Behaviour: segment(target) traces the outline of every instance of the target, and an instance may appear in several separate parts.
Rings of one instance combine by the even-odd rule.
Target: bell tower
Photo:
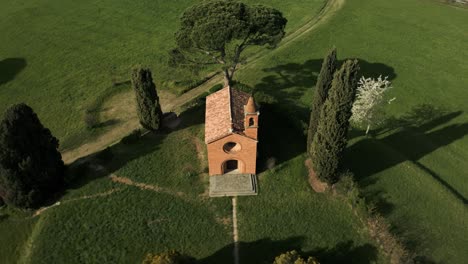
[[[258,121],[259,111],[257,111],[254,100],[252,96],[250,96],[247,103],[244,107],[244,131],[245,135],[256,140],[258,139]]]

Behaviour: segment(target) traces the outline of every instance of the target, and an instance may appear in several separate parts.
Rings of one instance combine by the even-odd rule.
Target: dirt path
[[[275,50],[281,49],[286,47],[296,40],[309,32],[313,31],[326,22],[337,12],[344,6],[345,0],[328,0],[324,5],[317,15],[308,22],[296,30],[284,37],[284,38]],[[248,60],[248,64],[243,67],[239,69],[253,67],[259,59],[264,58],[265,54],[269,52],[268,50],[262,50],[253,57]]]
[[[183,198],[185,194],[182,192],[176,192],[172,190],[164,188],[159,186],[136,182],[130,179],[125,177],[122,177],[112,174],[108,176],[113,182],[136,187],[142,190],[148,190],[160,193],[168,194],[172,196],[176,196],[179,198]]]
[[[139,128],[139,124],[134,105],[134,95],[133,91],[129,91],[110,98],[104,105],[101,117],[101,122],[112,121],[119,121],[112,129],[91,141],[87,142],[76,148],[63,151],[62,155],[65,163],[68,164],[80,158],[104,149],[108,146],[116,143],[123,137],[135,129]],[[282,40],[277,49],[285,48],[294,41],[306,34],[314,30],[324,23],[344,5],[345,0],[329,0],[320,11],[318,15],[302,26],[288,35]],[[214,76],[201,85],[177,97],[177,96],[167,91],[163,90],[158,91],[162,107],[164,112],[176,111],[183,105],[187,103],[194,98],[207,91],[214,85],[223,81],[222,75],[219,74]],[[253,57],[248,60],[248,64],[240,67],[239,70],[254,67],[257,61],[269,53],[268,49],[259,52]]]
[[[47,207],[43,207],[39,209],[34,213],[32,217],[35,217],[40,215],[47,210],[70,202],[77,201],[102,197],[108,196],[116,192],[122,190],[120,189],[115,189],[115,188],[105,192],[82,196],[77,198],[74,198],[57,202],[56,203],[52,205]]]
[[[239,240],[238,236],[237,217],[237,197],[233,197],[232,200],[232,208],[233,206],[232,212],[232,216],[233,236],[234,246],[233,250],[234,264],[239,264],[239,249],[238,240]]]
[[[142,190],[148,190],[160,193],[169,194],[169,195],[184,199],[185,194],[182,192],[176,192],[172,190],[155,185],[148,184],[136,182],[128,178],[115,175],[116,174],[109,174],[108,177],[111,181],[122,184],[136,187]],[[49,206],[40,208],[41,209],[36,210],[32,217],[35,217],[40,215],[47,210],[70,202],[96,198],[109,196],[113,194],[118,191],[123,190],[120,188],[114,188],[107,191],[99,193],[81,196],[82,197],[73,198],[66,200],[59,201]],[[96,171],[106,171],[105,167],[97,164],[93,164],[89,167]]]

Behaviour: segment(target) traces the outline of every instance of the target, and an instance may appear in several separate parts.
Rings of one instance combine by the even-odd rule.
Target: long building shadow
[[[25,68],[27,64],[25,59],[23,58],[6,58],[8,59],[1,60],[0,63],[0,85],[2,85],[9,82],[10,81],[14,80],[15,76],[19,73]]]
[[[305,152],[306,148],[305,143],[306,139],[301,126],[297,121],[302,119],[297,115],[307,115],[307,109],[299,107],[295,108],[295,112],[289,111],[276,104],[265,104],[260,107],[259,132],[259,139],[257,165],[257,172],[260,173],[267,169],[268,160],[274,159],[276,164],[279,165]]]
[[[422,105],[416,107],[409,113],[398,119],[391,119],[383,128],[376,132],[377,135],[385,133],[390,135],[382,137],[369,137],[362,140],[349,147],[346,151],[345,156],[345,165],[353,171],[357,179],[361,185],[366,186],[374,183],[375,179],[371,180],[368,177],[406,161],[410,161],[437,181],[453,194],[455,198],[466,204],[467,200],[465,196],[447,182],[439,175],[419,162],[420,159],[438,149],[464,137],[468,132],[468,123],[464,123],[444,125],[462,114],[462,111],[450,112],[444,112],[428,105]]]
[[[254,88],[254,93],[263,93],[272,97],[273,101],[262,105],[260,111],[261,112],[259,136],[260,141],[259,146],[259,154],[257,166],[260,172],[266,169],[265,166],[268,159],[274,158],[278,165],[305,152],[306,148],[306,128],[309,121],[310,111],[310,106],[299,103],[299,101],[307,91],[313,89],[322,64],[323,59],[312,59],[302,63],[290,63],[263,69],[263,71],[271,74],[264,77]],[[380,63],[372,63],[359,59],[362,75],[376,77],[380,75],[389,76],[390,80],[395,78],[396,74],[393,68],[387,65]],[[345,61],[343,59],[337,63],[340,64]]]

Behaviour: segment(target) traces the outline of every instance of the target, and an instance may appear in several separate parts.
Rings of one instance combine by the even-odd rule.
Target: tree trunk
[[[229,74],[229,72],[226,68],[226,70],[224,70],[224,87],[229,86],[231,85],[232,81],[232,79]]]

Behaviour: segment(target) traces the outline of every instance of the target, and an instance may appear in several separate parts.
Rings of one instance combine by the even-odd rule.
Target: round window
[[[224,143],[223,149],[226,153],[233,154],[239,152],[241,149],[241,145],[237,143],[233,142],[229,142],[225,144]]]

